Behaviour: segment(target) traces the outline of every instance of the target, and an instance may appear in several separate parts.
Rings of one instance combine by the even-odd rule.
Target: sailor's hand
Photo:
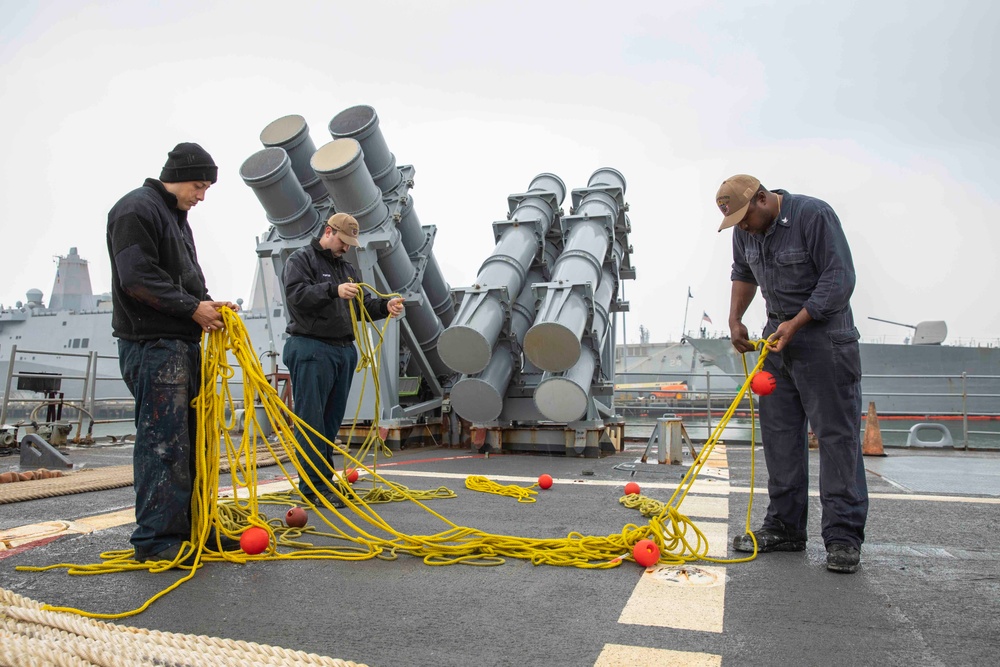
[[[779,324],[775,332],[768,337],[766,343],[769,350],[776,352],[780,352],[784,349],[795,334],[797,330],[792,321],[787,321]]]
[[[404,310],[404,299],[397,297],[389,300],[387,304],[389,317],[398,317],[402,315]]]
[[[754,345],[749,339],[748,331],[745,325],[740,321],[730,322],[731,334],[731,340],[732,344],[737,351],[741,353],[751,352],[755,349]]]
[[[206,301],[201,301],[191,318],[206,332],[210,332],[216,330],[222,330],[224,326],[223,318],[219,310],[226,302]]]
[[[775,352],[780,352],[787,346],[799,329],[812,320],[807,310],[803,308],[795,317],[780,324],[772,335],[768,337],[767,344],[769,349]]]
[[[240,308],[238,304],[232,302],[227,301],[223,302],[218,302],[220,307],[226,307],[230,309],[235,312],[239,312]]]
[[[354,299],[358,295],[360,288],[358,284],[351,282],[346,282],[339,285],[337,291],[340,298],[348,300]]]

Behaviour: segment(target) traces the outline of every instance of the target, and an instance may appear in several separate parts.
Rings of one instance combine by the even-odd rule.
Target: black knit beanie
[[[178,144],[168,154],[168,158],[160,174],[160,181],[166,183],[197,181],[208,181],[212,183],[216,183],[218,169],[210,154],[197,144],[184,142]]]

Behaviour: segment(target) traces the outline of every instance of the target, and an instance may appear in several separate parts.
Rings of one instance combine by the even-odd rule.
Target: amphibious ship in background
[[[67,255],[58,257],[58,265],[51,295],[46,305],[42,290],[29,289],[25,301],[0,310],[0,371],[3,375],[27,373],[59,376],[57,391],[62,392],[67,400],[79,400],[84,393],[84,378],[91,374],[97,378],[87,390],[87,395],[102,399],[130,399],[130,394],[122,381],[117,359],[117,341],[112,334],[112,306],[110,293],[93,294],[87,260],[79,255],[76,247],[71,247]],[[241,314],[265,371],[285,369],[270,367],[270,359],[281,359],[270,355],[273,340],[280,352],[285,323],[273,270],[262,272],[258,262],[258,270],[248,309]],[[36,396],[22,393],[43,384],[24,382],[25,378],[15,378],[9,387],[0,387],[0,397],[10,390],[11,398]],[[262,284],[261,275],[269,277],[270,286]]]
[[[909,344],[861,343],[862,386],[865,402],[875,401],[880,415],[945,416],[965,413],[997,416],[1000,411],[1000,347],[944,345],[948,327],[941,320],[916,324]],[[719,368],[726,374],[743,376],[743,360],[728,338],[690,338],[684,338],[699,354],[701,363]],[[758,359],[756,353],[749,353],[745,361],[751,369]]]

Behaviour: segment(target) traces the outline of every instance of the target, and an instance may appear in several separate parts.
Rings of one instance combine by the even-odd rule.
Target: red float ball
[[[352,484],[358,480],[359,476],[357,469],[353,468],[348,468],[345,472],[345,476],[348,482]]]
[[[244,531],[240,538],[240,545],[243,551],[248,554],[253,555],[261,553],[267,549],[270,539],[268,532],[262,528],[256,526],[252,526]]]
[[[553,484],[553,478],[548,474],[541,474],[538,479],[538,484],[541,489],[549,489]]]
[[[304,527],[306,525],[308,517],[306,511],[300,507],[293,507],[287,511],[285,517],[285,522],[289,527],[298,528]]]
[[[764,371],[760,371],[754,374],[751,380],[750,387],[753,392],[762,396],[772,393],[776,386],[776,380],[770,372]]]
[[[641,492],[640,486],[635,482],[629,482],[624,486],[624,491],[626,495],[639,495]]]
[[[633,552],[633,558],[638,564],[644,567],[650,567],[658,562],[660,555],[659,549],[657,545],[654,541],[648,539],[644,539],[639,541],[634,545]]]

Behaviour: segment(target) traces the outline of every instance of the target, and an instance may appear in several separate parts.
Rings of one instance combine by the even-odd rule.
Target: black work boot
[[[171,562],[176,560],[182,549],[185,543],[178,543],[167,547],[160,551],[155,553],[149,553],[136,549],[133,559],[141,563],[150,562],[159,562],[164,561]],[[185,556],[173,565],[173,567],[190,567],[194,565],[195,561],[195,550],[190,550]]]
[[[241,549],[241,545],[238,539],[231,538],[220,532],[213,526],[204,544],[205,551],[218,552],[221,544],[221,551],[225,552],[230,551],[236,551]]]
[[[845,543],[832,543],[827,546],[827,569],[831,571],[843,573],[853,573],[858,570],[860,561],[860,549]]]
[[[346,503],[331,489],[323,489],[322,494],[334,508],[341,509],[346,508]]]
[[[804,551],[806,546],[806,534],[781,528],[763,527],[752,533],[757,543],[757,552],[764,553],[778,551]],[[749,533],[734,537],[732,548],[736,551],[752,553],[754,549],[754,541]]]

